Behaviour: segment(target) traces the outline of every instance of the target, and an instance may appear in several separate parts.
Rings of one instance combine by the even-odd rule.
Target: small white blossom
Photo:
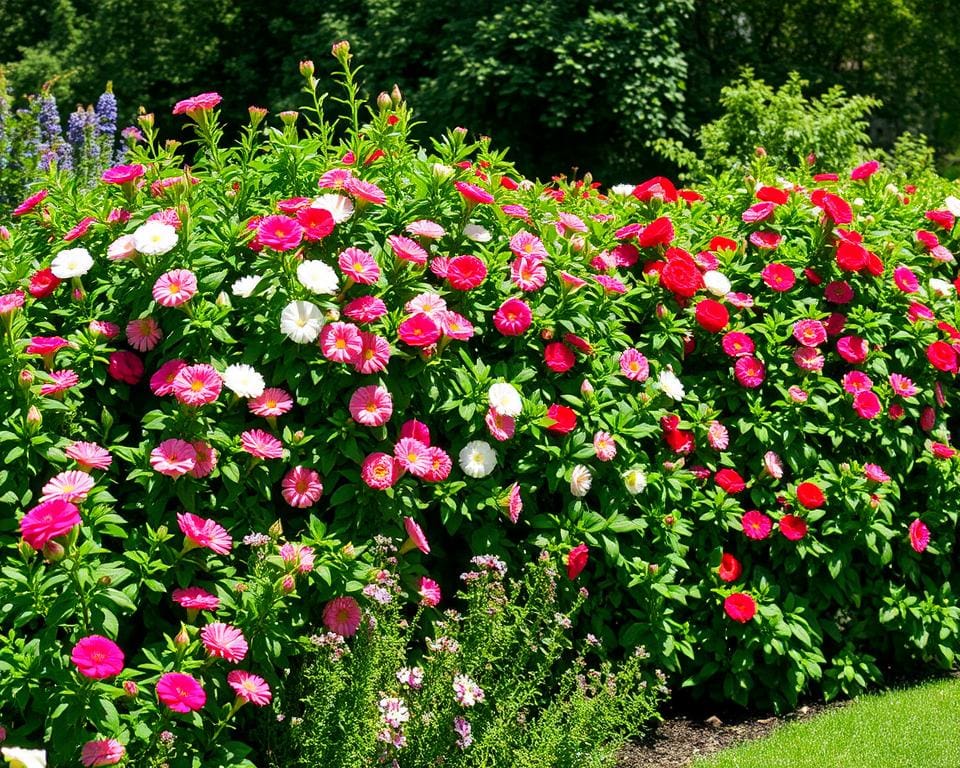
[[[133,234],[135,248],[140,254],[155,256],[163,255],[171,251],[176,245],[178,241],[178,235],[176,230],[172,225],[158,221],[147,221],[138,228]]]
[[[51,271],[58,279],[67,279],[85,275],[93,265],[93,260],[88,250],[82,247],[61,251],[53,260],[51,264]]]
[[[231,289],[233,294],[241,298],[247,298],[252,295],[262,278],[260,275],[243,276],[234,282]]]
[[[311,205],[312,208],[318,208],[326,210],[331,214],[335,223],[338,224],[345,222],[353,215],[354,209],[354,204],[348,197],[334,193],[328,193],[315,198]]]
[[[928,284],[931,291],[936,297],[945,297],[950,295],[953,290],[953,285],[950,283],[941,279],[935,278],[931,278]]]
[[[6,762],[9,762],[13,768],[46,768],[46,752],[43,750],[32,750],[15,747],[1,747],[0,753]]]
[[[234,364],[227,367],[223,373],[223,384],[229,389],[240,397],[249,398],[259,397],[265,389],[265,382],[263,376],[250,365],[242,364]]]
[[[709,292],[715,296],[722,297],[731,291],[731,284],[728,278],[719,271],[712,270],[704,273],[703,278],[705,286]]]
[[[626,489],[632,495],[636,495],[640,493],[646,488],[647,482],[646,476],[642,469],[638,468],[632,468],[624,473],[623,478]]]
[[[589,491],[592,484],[592,475],[588,467],[584,465],[576,465],[572,471],[570,484],[571,494],[578,498],[584,497]]]
[[[464,227],[463,234],[464,236],[472,241],[481,243],[488,242],[493,238],[490,232],[482,226],[474,224],[468,224]]]
[[[956,217],[960,217],[960,198],[951,195],[946,198],[945,203],[946,208]]]
[[[662,371],[659,376],[659,387],[667,396],[675,400],[679,401],[683,399],[685,392],[683,385],[675,374],[669,368]]]
[[[502,416],[516,417],[522,412],[523,402],[520,393],[509,383],[502,382],[493,384],[490,388],[488,395],[489,405],[496,413]]]
[[[609,189],[609,193],[618,196],[627,196],[631,195],[636,186],[634,185],[626,183],[622,183],[613,186]]]
[[[489,444],[483,441],[478,440],[469,442],[460,452],[459,462],[464,474],[474,478],[481,478],[487,476],[495,469],[497,462],[497,456]]]
[[[297,277],[300,283],[310,291],[316,294],[336,294],[339,288],[339,281],[336,272],[327,263],[317,260],[308,260],[300,263],[297,268]]]
[[[316,340],[320,332],[323,322],[323,317],[318,307],[310,302],[302,301],[293,301],[285,307],[281,314],[280,323],[280,331],[297,343],[310,343]]]

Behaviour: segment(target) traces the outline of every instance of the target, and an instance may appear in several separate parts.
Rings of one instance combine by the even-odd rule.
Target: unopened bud
[[[229,295],[225,291],[221,291],[217,296],[215,300],[215,304],[222,307],[230,307],[231,303]]]
[[[466,127],[458,126],[453,129],[453,133],[461,137],[467,136],[468,131]]]
[[[26,421],[31,432],[34,432],[38,429],[42,422],[42,415],[36,406],[31,405],[27,412]]]
[[[356,551],[354,545],[349,542],[341,548],[341,554],[344,559],[349,560],[354,559],[356,555]]]
[[[24,389],[29,389],[34,381],[34,376],[32,371],[28,369],[24,369],[20,371],[19,378],[19,384]]]
[[[664,524],[668,526],[673,526],[675,522],[675,519],[673,515],[666,515],[664,518]]]
[[[312,60],[301,60],[299,63],[299,70],[300,74],[304,77],[309,77],[313,76],[315,69],[314,64]]]
[[[338,308],[334,307],[327,310],[325,314],[326,320],[331,323],[336,322],[340,319],[340,313]]]
[[[190,638],[185,625],[181,624],[181,629],[175,637],[173,642],[179,647],[183,647],[187,646],[190,642]]]
[[[812,152],[807,156],[806,161],[808,166],[812,166],[816,163],[817,159],[816,154]]]
[[[256,106],[248,106],[248,113],[253,127],[257,127],[268,114],[268,110],[264,108]]]
[[[281,586],[282,586],[282,589],[285,593],[289,593],[293,591],[295,587],[295,581],[292,575],[288,575],[283,578]]]
[[[131,698],[135,698],[138,695],[139,691],[137,684],[133,680],[124,681],[122,685],[125,695]]]
[[[350,45],[348,41],[344,40],[336,43],[332,46],[331,50],[332,56],[345,66],[350,57]]]
[[[97,582],[102,586],[110,586],[112,583],[112,577],[108,575],[103,575]]]
[[[652,575],[656,575],[659,570],[659,565],[655,563],[651,563],[648,567],[648,572]]]
[[[283,534],[282,523],[279,519],[272,524],[268,530],[270,537],[275,540],[280,538]]]
[[[767,150],[762,146],[757,146],[755,149],[755,157],[762,158],[767,156]]]
[[[549,340],[553,339],[554,335],[553,329],[549,328],[543,328],[540,333],[541,339],[545,340]]]
[[[294,126],[299,116],[299,112],[292,110],[288,110],[279,113],[279,117],[284,125],[290,127]]]
[[[144,113],[138,114],[137,121],[140,127],[145,130],[154,127],[155,118],[153,113]]]
[[[51,562],[55,562],[60,560],[64,557],[65,553],[64,547],[58,542],[51,539],[43,546],[42,552],[45,559]]]
[[[454,169],[441,163],[434,163],[432,167],[433,174],[439,181],[444,181],[450,178],[454,173]]]
[[[588,379],[584,379],[581,384],[580,389],[581,394],[587,397],[591,396],[594,392],[594,388],[591,383]]]
[[[234,589],[236,592],[241,594],[247,592],[249,588],[247,584],[243,582],[239,582],[235,585]]]
[[[388,109],[393,105],[393,101],[388,93],[383,90],[377,97],[377,104],[380,110],[384,111]]]
[[[392,101],[394,105],[399,106],[402,101],[402,94],[397,84],[394,84],[390,96]]]

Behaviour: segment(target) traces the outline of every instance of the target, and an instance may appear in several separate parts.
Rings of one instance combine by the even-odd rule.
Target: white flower
[[[609,189],[609,193],[618,196],[627,196],[631,195],[636,186],[634,185],[625,183],[621,183],[613,186]]]
[[[15,747],[1,747],[0,754],[10,764],[10,768],[46,768],[46,752],[43,750],[32,750]]]
[[[222,377],[225,386],[240,397],[249,398],[259,397],[265,389],[264,377],[251,366],[246,364],[234,364],[228,366],[224,371]]]
[[[57,278],[66,279],[85,275],[93,265],[93,260],[88,250],[82,247],[61,251],[53,260],[51,264],[51,271]]]
[[[502,382],[491,385],[488,395],[489,406],[498,414],[502,416],[517,417],[522,411],[523,403],[521,395],[511,384]]]
[[[715,296],[722,297],[731,291],[731,284],[728,278],[719,271],[712,270],[704,273],[703,278],[704,283],[708,291]]]
[[[231,290],[234,295],[243,298],[247,298],[252,295],[256,288],[262,278],[260,275],[243,276],[233,283]]]
[[[140,254],[156,256],[163,255],[171,251],[176,245],[178,241],[178,235],[176,230],[172,225],[158,221],[147,221],[138,228],[133,234],[135,248]]]
[[[335,223],[339,224],[348,220],[353,215],[354,209],[354,204],[348,197],[334,193],[328,193],[315,198],[311,205],[312,208],[318,208],[326,210],[330,213],[333,218]]]
[[[488,242],[493,238],[490,232],[482,226],[474,224],[467,224],[464,228],[463,235],[474,242]]]
[[[935,278],[931,278],[928,284],[931,291],[935,296],[942,297],[949,296],[953,290],[953,285],[950,283],[941,279]]]
[[[453,176],[455,170],[451,167],[440,163],[433,163],[432,169],[434,176],[440,181],[444,181]]]
[[[865,200],[861,197],[857,197],[852,201],[852,205],[855,207],[863,207],[865,204]]]
[[[307,289],[316,294],[336,294],[339,287],[338,277],[334,269],[324,262],[317,260],[307,260],[300,263],[297,268],[297,278]]]
[[[572,495],[578,498],[584,497],[590,489],[592,482],[592,475],[588,467],[584,465],[576,465],[572,471],[570,485]]]
[[[477,440],[466,444],[459,454],[459,462],[464,474],[474,478],[481,478],[487,476],[495,469],[497,462],[497,456],[489,444],[483,441]]]
[[[892,195],[898,195],[899,193],[898,187],[892,183],[888,183],[885,187],[886,192]]]
[[[946,208],[955,216],[960,217],[960,200],[956,197],[951,195],[946,198],[945,203]]]
[[[297,343],[312,343],[318,336],[324,320],[318,307],[310,302],[302,301],[293,301],[286,306],[282,312],[280,319],[280,330],[292,340]]]
[[[107,251],[107,256],[109,260],[114,261],[127,259],[133,257],[136,253],[135,241],[133,235],[128,234],[118,238],[109,245]]]
[[[637,495],[645,489],[647,484],[647,479],[645,473],[639,468],[632,468],[623,474],[623,478],[626,489],[632,495]]]
[[[683,385],[675,374],[669,368],[662,371],[659,376],[659,388],[668,396],[675,400],[679,401],[683,399],[685,393]]]

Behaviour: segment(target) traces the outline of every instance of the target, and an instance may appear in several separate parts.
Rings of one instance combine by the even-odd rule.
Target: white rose
[[[318,307],[310,302],[300,301],[293,301],[283,309],[280,320],[280,331],[297,343],[310,343],[316,340],[318,336],[323,323],[323,317]]]
[[[731,291],[731,284],[728,278],[719,271],[712,270],[704,273],[703,278],[704,283],[708,291],[715,296],[722,297]]]
[[[93,260],[88,250],[82,247],[61,251],[53,260],[51,264],[51,271],[58,279],[67,279],[85,275],[93,265]]]
[[[522,412],[523,402],[520,394],[510,383],[496,383],[491,386],[488,395],[489,405],[496,413],[503,416],[516,417]]]
[[[487,476],[495,469],[497,462],[496,454],[488,443],[477,440],[466,444],[459,454],[459,462],[464,474],[474,478],[481,478]]]
[[[158,221],[147,221],[138,228],[133,234],[135,248],[140,254],[157,256],[166,254],[174,248],[178,241],[178,235],[176,229],[169,224]]]
[[[308,260],[300,263],[297,268],[297,277],[301,284],[315,294],[336,294],[339,288],[338,276],[332,267],[319,260]]]
[[[229,366],[224,370],[222,378],[225,386],[240,397],[247,398],[259,397],[265,389],[264,377],[251,366],[246,364],[234,364]]]
[[[588,492],[592,484],[592,475],[588,467],[584,465],[576,465],[572,471],[570,484],[571,494],[578,498],[584,497]]]

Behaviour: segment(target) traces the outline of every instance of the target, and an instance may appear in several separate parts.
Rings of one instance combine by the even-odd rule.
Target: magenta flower
[[[360,336],[361,347],[359,353],[353,363],[356,370],[364,374],[376,373],[386,370],[390,357],[390,344],[386,339],[373,333],[361,331]]]
[[[649,376],[649,364],[646,358],[636,349],[632,348],[628,348],[620,355],[619,362],[620,370],[627,379],[639,382],[644,382]]]
[[[324,325],[320,333],[320,346],[325,358],[333,362],[348,363],[354,362],[362,350],[362,343],[359,329],[351,323],[334,322]]]
[[[379,427],[389,420],[393,412],[393,402],[391,394],[385,387],[378,385],[369,385],[356,390],[351,397],[349,403],[349,409],[352,419],[359,424],[370,427]]]
[[[762,362],[756,358],[751,356],[744,356],[738,358],[735,364],[734,369],[735,376],[738,382],[744,387],[753,389],[758,387],[763,383],[765,376],[765,368]]]
[[[218,657],[233,663],[238,663],[246,656],[248,649],[248,644],[241,630],[230,625],[220,622],[216,622],[205,625],[201,630],[200,635],[203,645],[211,657]]]
[[[741,523],[744,534],[750,539],[761,540],[768,537],[772,529],[772,519],[758,510],[751,510],[744,513],[741,519]]]
[[[82,675],[87,678],[100,680],[116,676],[122,672],[124,665],[124,654],[117,644],[108,638],[98,635],[91,635],[81,639],[74,647],[71,656],[71,661]]]
[[[373,183],[364,181],[354,176],[350,176],[344,181],[343,186],[344,190],[358,200],[373,204],[384,204],[386,201],[386,196],[382,190]]]
[[[218,453],[210,444],[202,440],[196,440],[191,442],[196,454],[195,465],[188,473],[191,477],[200,479],[208,476],[217,465]]]
[[[136,164],[130,165],[118,165],[108,169],[102,173],[101,179],[104,183],[120,185],[134,181],[145,174],[145,169],[143,165]]]
[[[426,314],[419,313],[402,322],[398,327],[397,332],[400,340],[411,346],[418,347],[428,346],[438,341],[441,335],[441,330],[438,324]]]
[[[401,554],[416,548],[426,554],[430,554],[430,547],[427,539],[421,527],[413,518],[408,516],[404,518],[404,525],[408,538],[400,550]]]
[[[248,401],[248,408],[255,415],[263,417],[277,417],[289,412],[293,406],[293,401],[291,397],[285,390],[278,388],[266,388],[261,395]]]
[[[392,235],[387,238],[387,242],[398,259],[420,266],[426,265],[428,256],[427,252],[415,241],[402,235]]]
[[[387,308],[384,302],[379,298],[372,296],[361,296],[349,302],[343,309],[343,315],[358,323],[365,324],[372,323],[387,313]]]
[[[92,740],[85,743],[81,750],[81,762],[87,768],[97,768],[104,766],[116,765],[123,759],[126,753],[125,747],[117,739],[108,739]]]
[[[177,373],[172,383],[173,393],[178,401],[189,406],[197,407],[214,402],[218,397],[222,388],[222,376],[209,364],[187,365]]]
[[[380,270],[373,256],[369,253],[358,248],[350,247],[343,251],[338,257],[338,264],[343,274],[352,279],[355,283],[369,285],[375,284],[379,280]]]
[[[198,680],[188,673],[170,672],[161,676],[156,685],[158,699],[172,711],[180,713],[186,713],[202,709],[206,702],[206,693]]]
[[[196,451],[190,443],[176,438],[164,441],[150,453],[150,463],[152,468],[159,473],[175,478],[182,476],[195,468],[197,456]]]
[[[283,448],[282,443],[279,439],[260,429],[247,430],[241,434],[241,449],[259,459],[277,459],[283,457]]]
[[[126,337],[129,344],[135,349],[141,352],[146,352],[153,349],[163,337],[163,333],[155,319],[151,317],[130,320],[126,328]]]
[[[401,438],[394,447],[394,456],[399,466],[417,477],[423,477],[430,469],[430,462],[427,452],[427,447],[421,442],[413,438]]]
[[[394,485],[399,476],[398,463],[393,457],[385,453],[378,452],[367,456],[361,467],[361,477],[366,485],[375,490],[384,490]]]
[[[49,375],[51,381],[42,385],[40,389],[40,394],[45,396],[50,395],[57,395],[75,386],[79,383],[79,378],[74,371],[69,369],[50,372]]]
[[[165,396],[174,393],[174,383],[176,377],[183,368],[187,367],[186,361],[179,359],[173,359],[163,364],[151,377],[149,383],[151,391],[158,396]]]
[[[827,337],[827,331],[823,324],[819,320],[803,319],[794,324],[793,329],[793,337],[801,344],[806,347],[813,348],[818,346],[826,341]]]
[[[203,518],[191,513],[178,513],[177,517],[179,527],[187,539],[185,550],[197,548],[207,548],[217,554],[224,555],[228,554],[232,547],[233,541],[226,529],[213,520]]]
[[[189,587],[175,590],[172,594],[172,600],[184,608],[190,610],[195,611],[202,610],[214,612],[220,607],[220,601],[218,597],[206,591],[199,587]]]
[[[478,186],[468,182],[456,181],[454,186],[468,204],[474,205],[479,204],[490,204],[494,202],[494,197],[488,192]]]
[[[925,551],[929,543],[930,537],[929,528],[918,518],[913,521],[909,528],[909,536],[912,548],[919,553]]]
[[[283,252],[295,249],[300,245],[303,237],[303,229],[299,222],[287,216],[279,215],[271,215],[261,218],[256,230],[256,236],[258,243],[279,252]]]
[[[29,510],[20,521],[20,529],[24,540],[35,550],[40,551],[52,539],[69,534],[81,521],[78,508],[72,503],[58,499],[43,502]]]
[[[520,299],[511,298],[503,302],[494,315],[493,322],[497,330],[504,336],[517,336],[523,334],[529,327],[532,321],[532,313],[528,305]]]
[[[427,607],[434,607],[439,604],[442,597],[440,588],[437,582],[427,577],[421,577],[418,592],[421,598],[421,604]]]
[[[428,446],[426,450],[427,457],[430,465],[428,471],[423,475],[423,479],[428,482],[441,482],[447,479],[452,468],[452,461],[449,455],[442,449],[436,446]]]
[[[198,287],[197,279],[194,273],[186,269],[176,269],[161,275],[156,281],[153,287],[152,294],[155,300],[164,307],[177,307],[187,302],[196,294]]]
[[[281,482],[281,493],[286,502],[291,506],[297,508],[309,508],[321,498],[323,489],[319,474],[314,470],[301,466],[296,466],[286,474]]]
[[[270,703],[272,696],[269,686],[263,678],[242,670],[233,670],[227,674],[227,682],[237,695],[240,700],[245,703],[252,703],[256,706],[265,706]]]
[[[360,606],[354,598],[343,596],[335,598],[327,603],[323,611],[323,624],[327,629],[344,637],[350,637],[354,635],[359,627],[361,619],[361,613]]]

